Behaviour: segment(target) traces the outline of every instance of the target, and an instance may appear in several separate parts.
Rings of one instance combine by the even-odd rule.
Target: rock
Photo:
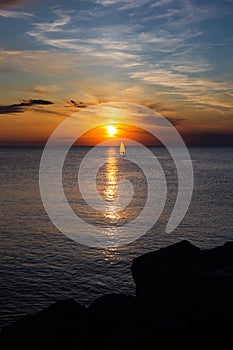
[[[220,247],[208,250],[201,250],[185,240],[176,244],[142,256],[135,259],[132,264],[132,272],[136,285],[137,297],[152,304],[159,304],[163,306],[163,311],[167,310],[167,319],[171,319],[177,313],[177,319],[184,320],[188,327],[185,332],[186,339],[191,343],[213,345],[226,343],[232,338],[233,324],[232,316],[233,312],[233,243],[229,242]]]
[[[157,251],[151,252],[134,259],[131,268],[133,277],[136,284],[136,294],[140,297],[147,296],[145,297],[169,298],[168,301],[173,297],[172,293],[174,293],[176,288],[176,282],[177,274],[184,264],[185,264],[199,258],[200,254],[200,249],[194,246],[187,241],[183,241]]]
[[[90,340],[88,345],[90,349],[94,348],[105,350],[109,349],[113,350],[124,349],[134,349],[150,348],[151,341],[158,343],[173,345],[169,342],[175,337],[164,340],[164,336],[167,331],[175,335],[182,325],[183,331],[185,327],[185,323],[180,320],[178,316],[174,314],[170,317],[165,310],[150,302],[149,300],[145,301],[140,300],[132,296],[128,296],[121,294],[111,294],[100,297],[92,303],[88,309]]]
[[[109,322],[109,320],[116,320],[116,322],[122,320],[122,316],[128,315],[130,311],[134,306],[136,298],[130,295],[118,294],[108,294],[110,295],[105,295],[95,300],[88,308],[88,312],[91,316],[99,321],[105,321]]]
[[[165,299],[173,304],[174,300],[181,302],[185,302],[190,306],[191,302],[195,305],[202,303],[202,298],[205,304],[220,294],[224,300],[227,296],[228,302],[232,302],[229,293],[233,293],[233,243],[229,242],[220,247],[208,250],[201,250],[187,241],[182,241],[178,243],[144,255],[134,259],[131,269],[134,280],[136,284],[136,292],[138,297],[144,297],[162,300]],[[224,298],[221,291],[225,294]]]
[[[31,350],[64,348],[71,349],[132,350],[163,347],[168,348],[191,349],[215,347],[226,348],[233,337],[233,242],[229,242],[220,247],[203,251],[187,241],[182,241],[168,247],[146,254],[135,259],[132,264],[132,272],[136,285],[136,297],[119,294],[109,294],[96,299],[87,309],[72,299],[57,302],[46,309],[33,315],[24,317],[12,325],[4,328],[0,337],[0,347],[5,350],[19,348]]]
[[[59,301],[45,309],[33,315],[23,317],[13,324],[2,329],[0,345],[2,349],[12,349],[16,348],[29,349],[54,349],[57,347],[72,349],[83,349],[86,327],[86,309],[78,303],[72,299]]]
[[[95,340],[89,343],[89,348],[91,349],[95,347],[102,349],[121,349],[126,347],[130,348],[132,340],[130,336],[132,329],[132,323],[136,305],[136,297],[119,294],[109,294],[99,298],[92,303],[88,309],[89,321],[89,325],[92,335],[91,340]]]

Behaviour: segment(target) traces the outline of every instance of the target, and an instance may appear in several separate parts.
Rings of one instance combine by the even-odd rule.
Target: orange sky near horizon
[[[36,111],[31,110],[25,111],[21,114],[13,114],[10,116],[0,116],[0,121],[1,125],[0,132],[0,146],[44,146],[55,129],[72,114],[74,113],[74,109],[66,109],[64,108],[55,110],[53,106],[49,108],[46,105],[46,110],[41,109]],[[118,123],[112,118],[108,124],[102,123],[100,118],[100,126],[96,128],[92,128],[81,136],[74,144],[78,146],[94,146],[106,140],[118,138],[125,138],[134,140],[147,146],[156,146],[161,144],[153,135],[139,127],[132,125],[125,125]],[[176,128],[181,135],[188,146],[208,145],[227,145],[232,144],[233,134],[230,127],[228,129],[226,123],[220,128],[215,129],[213,125],[208,128],[200,123],[198,125],[190,124],[188,119],[186,123],[182,120],[181,126],[178,119]],[[111,138],[107,131],[106,125],[115,125],[117,129],[117,133]]]
[[[145,130],[139,127],[133,125],[125,124],[107,124],[92,129],[85,133],[75,142],[74,146],[95,146],[107,140],[111,140],[110,144],[116,146],[119,144],[118,138],[133,140],[138,142],[146,146],[154,146],[162,144],[152,134]],[[108,128],[110,126],[116,127],[116,133],[112,136],[109,135]],[[113,141],[117,138],[117,142]],[[129,142],[130,145],[130,141]]]

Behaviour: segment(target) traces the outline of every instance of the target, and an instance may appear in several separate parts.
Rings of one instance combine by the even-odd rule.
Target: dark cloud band
[[[53,102],[45,100],[37,99],[31,99],[29,100],[23,100],[21,103],[17,104],[10,105],[0,106],[0,114],[6,114],[17,113],[21,113],[24,111],[23,107],[26,107],[36,105],[49,105],[53,104]]]

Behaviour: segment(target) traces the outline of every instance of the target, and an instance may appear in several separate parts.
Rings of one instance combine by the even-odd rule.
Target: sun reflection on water
[[[104,193],[104,199],[108,201],[115,201],[117,198],[117,179],[118,165],[116,157],[113,154],[114,149],[109,149],[108,152],[108,160],[106,164],[106,168],[105,181],[106,181]]]
[[[108,159],[106,165],[105,181],[103,195],[104,198],[107,202],[106,206],[106,210],[104,214],[104,217],[109,220],[110,220],[111,224],[117,224],[118,220],[121,218],[118,210],[117,204],[116,202],[118,198],[117,187],[117,183],[119,179],[119,162],[116,153],[116,149],[114,148],[109,148],[107,152]]]

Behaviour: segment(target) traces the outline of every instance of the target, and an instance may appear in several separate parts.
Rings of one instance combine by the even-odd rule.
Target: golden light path
[[[117,130],[115,126],[111,125],[110,125],[108,126],[107,127],[107,131],[110,137],[114,136],[116,134]]]
[[[118,168],[118,164],[115,153],[115,150],[109,148],[108,153],[107,171],[106,174],[106,188],[104,192],[105,199],[107,200],[108,204],[104,216],[109,219],[113,222],[117,222],[119,218],[118,211],[116,204],[114,202],[117,198],[117,174],[119,170]]]

